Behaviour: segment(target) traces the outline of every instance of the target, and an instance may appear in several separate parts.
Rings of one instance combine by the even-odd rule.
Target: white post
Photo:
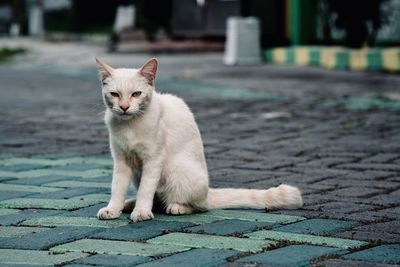
[[[243,18],[241,17],[229,17],[227,21],[227,30],[225,48],[224,62],[226,65],[245,64],[257,64],[261,62],[260,33],[260,24],[258,19],[254,17]]]
[[[29,26],[28,24],[29,35],[34,36],[42,36],[44,33],[43,12],[43,8],[40,1],[36,1],[30,6],[29,13],[29,22],[28,20]]]

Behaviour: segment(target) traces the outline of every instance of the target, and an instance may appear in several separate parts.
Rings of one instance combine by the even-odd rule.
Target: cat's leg
[[[113,219],[118,218],[121,214],[122,210],[124,207],[124,203],[125,199],[132,177],[132,171],[131,167],[127,165],[125,161],[121,159],[114,159],[114,168],[111,189],[111,197],[108,205],[98,211],[97,216],[100,219]]]
[[[136,198],[133,198],[125,200],[124,206],[122,210],[123,213],[131,213],[133,210],[135,206],[136,202]]]
[[[158,155],[143,163],[142,172],[142,176],[138,187],[135,206],[131,214],[130,218],[135,222],[147,220],[154,218],[152,211],[153,201],[158,184],[160,179],[161,173],[162,168],[164,160],[164,155],[161,151]]]
[[[179,215],[186,214],[190,214],[199,211],[203,211],[207,209],[208,178],[207,173],[200,163],[195,161],[185,161],[182,159],[178,159],[174,161],[179,163],[179,165],[175,164],[173,168],[170,168],[173,170],[166,179],[167,184],[163,193],[166,206],[165,210],[167,214]]]

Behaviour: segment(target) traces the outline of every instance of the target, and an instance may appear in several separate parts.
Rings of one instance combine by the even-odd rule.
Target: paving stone
[[[14,172],[30,170],[44,168],[48,167],[48,165],[38,164],[16,164],[14,165],[8,165],[2,166],[1,165],[0,170],[5,171],[14,171]]]
[[[206,224],[201,225],[188,228],[185,229],[185,231],[189,231],[195,233],[202,233],[220,235],[229,235],[237,233],[243,233],[250,232],[258,228],[263,228],[268,227],[270,230],[274,224],[266,222],[255,222],[251,221],[233,220],[235,219],[230,220],[224,220]]]
[[[91,253],[95,252],[101,254],[115,254],[120,255],[143,256],[154,256],[185,251],[191,249],[188,247],[182,246],[154,244],[134,242],[116,241],[106,240],[86,239],[82,239],[73,242],[51,248],[50,251],[55,252],[87,252]]]
[[[341,259],[330,259],[328,260],[327,260],[319,262],[320,265],[328,267],[340,267],[344,266],[349,267],[393,267],[397,266],[397,265],[374,263],[362,261],[345,260]]]
[[[25,227],[5,226],[0,226],[0,238],[3,237],[18,237],[28,234],[36,233],[42,231],[49,230],[45,228],[33,227]]]
[[[344,256],[344,258],[348,259],[365,261],[372,262],[392,264],[400,264],[400,244],[394,244],[392,245],[383,245],[356,252],[349,254]]]
[[[279,227],[274,227],[274,230],[278,231],[295,233],[306,234],[320,235],[332,233],[341,231],[359,225],[359,222],[349,221],[336,220],[314,219],[310,219],[308,220],[302,221],[295,223]]]
[[[200,266],[205,267],[210,266],[216,266],[225,263],[227,258],[232,256],[236,254],[237,252],[225,250],[209,249],[194,249],[189,251],[184,252],[170,256],[157,260],[139,265],[139,266],[144,267],[169,266],[181,267],[194,266]]]
[[[400,243],[400,234],[389,233],[385,232],[374,232],[351,230],[352,231],[347,231],[335,234],[335,237],[351,239],[376,242],[395,243]]]
[[[82,217],[96,217],[98,210],[106,206],[106,204],[104,203],[100,203],[92,206],[82,208],[75,210],[70,211],[66,211],[61,215],[65,216]]]
[[[223,249],[232,249],[240,251],[249,252],[256,252],[275,244],[275,241],[259,240],[253,240],[245,238],[230,237],[220,236],[216,236],[199,234],[179,233],[172,233],[151,239],[146,242],[154,244],[175,245],[185,246],[189,247],[198,248]]]
[[[109,199],[109,195],[103,194],[91,194],[91,195],[69,198],[71,199],[50,199],[28,198],[15,198],[13,199],[0,201],[0,207],[5,208],[21,208],[26,209],[30,208],[53,209],[63,209],[68,210],[75,209],[92,205],[103,202],[107,202]]]
[[[116,228],[106,230],[95,234],[90,237],[102,239],[117,240],[134,241],[152,238],[163,234],[167,232],[180,230],[186,227],[192,226],[194,224],[187,222],[165,221],[156,221],[153,220],[149,221],[145,221],[127,225]]]
[[[33,170],[17,172],[4,171],[0,171],[0,177],[13,177],[21,179],[30,178],[34,178],[44,176],[54,175],[59,176],[84,177],[88,178],[93,177],[103,176],[112,173],[112,171],[108,169],[97,169],[82,171],[57,170],[45,169],[36,169],[38,170]]]
[[[92,256],[77,260],[66,266],[78,265],[78,264],[94,266],[114,266],[119,267],[126,266],[135,266],[139,264],[147,262],[153,260],[149,257],[137,256],[115,255],[103,254],[98,254]]]
[[[304,245],[293,245],[269,251],[251,256],[245,257],[238,260],[239,262],[258,263],[269,264],[273,265],[286,266],[310,266],[310,262],[314,259],[322,256],[331,255],[339,255],[344,253],[344,251],[338,248]]]
[[[329,237],[325,237],[313,235],[302,234],[282,232],[276,231],[262,230],[244,235],[251,238],[256,239],[265,239],[281,241],[288,241],[316,245],[335,247],[343,249],[347,249],[358,248],[368,244],[367,242],[355,240],[344,239]]]
[[[15,225],[23,221],[34,218],[55,215],[61,213],[60,211],[54,210],[43,210],[39,209],[39,210],[32,209],[29,209],[25,210],[21,210],[21,211],[17,213],[4,216],[0,216],[0,225],[6,226],[9,225]]]
[[[183,222],[189,222],[197,224],[209,223],[220,220],[222,220],[225,218],[213,216],[204,216],[201,214],[184,215],[174,216],[168,215],[158,214],[156,214],[154,220],[158,221],[162,221]]]
[[[122,218],[111,220],[100,220],[95,217],[79,217],[57,216],[52,216],[48,217],[36,218],[27,220],[22,223],[23,225],[36,226],[46,226],[50,227],[63,226],[81,226],[94,227],[109,228],[118,227],[126,225],[130,222],[128,218]]]
[[[44,185],[44,186],[51,187],[72,188],[70,187],[88,187],[103,188],[110,189],[111,185],[111,183],[110,182],[106,183],[91,182],[77,181],[58,181],[60,182],[49,183]]]
[[[354,187],[342,188],[344,189],[335,190],[334,193],[335,194],[339,196],[360,197],[364,197],[369,195],[382,193],[385,191],[382,189],[378,189],[365,187],[353,186]]]
[[[212,210],[202,214],[204,216],[212,216],[219,217],[225,219],[233,219],[249,221],[268,222],[270,223],[285,224],[291,223],[303,220],[305,220],[305,217],[276,214],[268,213],[262,213],[246,212],[231,210]]]
[[[10,249],[0,249],[0,258],[2,264],[32,264],[45,266],[46,265],[52,265],[59,264],[88,256],[89,255],[85,253],[75,252],[59,254],[54,254],[47,251],[18,250]]]
[[[56,194],[52,192],[44,193],[29,195],[30,198],[53,199],[68,199],[79,196],[83,196],[93,194],[106,194],[110,193],[110,189],[98,188],[92,188],[86,187],[88,188],[69,188],[65,189],[59,188],[59,189]]]
[[[400,166],[397,164],[380,164],[376,163],[372,164],[370,163],[366,164],[358,163],[353,163],[351,164],[345,164],[337,166],[337,168],[349,169],[360,170],[373,170],[392,171],[396,171],[396,172],[400,171]]]
[[[0,191],[11,191],[30,192],[36,192],[40,193],[47,192],[53,192],[58,191],[61,189],[43,186],[22,185],[14,184],[2,184],[0,188]]]
[[[0,208],[0,216],[8,215],[13,214],[15,214],[19,212],[21,210],[15,209],[6,209]]]
[[[9,181],[5,182],[8,183],[18,184],[33,185],[40,185],[44,184],[49,183],[60,181],[69,180],[82,179],[78,176],[73,177],[69,176],[55,175],[48,175],[46,176],[42,176],[29,179],[16,179]]]
[[[0,200],[4,200],[17,198],[32,195],[33,193],[34,192],[20,191],[2,191],[0,195]],[[1,208],[1,203],[0,206]]]
[[[6,238],[0,238],[0,248],[24,249],[35,250],[41,250],[46,249],[55,245],[73,241],[82,238],[84,238],[100,230],[99,228],[87,227],[58,227],[54,228],[51,228],[41,231],[34,233],[21,236],[12,237]]]
[[[77,171],[82,171],[94,169],[100,169],[104,168],[104,165],[102,164],[90,163],[73,163],[71,164],[56,166],[51,167],[50,169],[55,170],[60,170]]]

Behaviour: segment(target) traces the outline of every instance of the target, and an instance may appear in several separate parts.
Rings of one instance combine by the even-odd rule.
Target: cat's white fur
[[[167,213],[176,214],[189,214],[193,212],[211,209],[232,208],[252,208],[263,209],[286,208],[290,209],[302,207],[302,198],[299,190],[295,187],[283,185],[265,190],[245,189],[212,189],[208,187],[208,173],[200,133],[192,113],[182,99],[169,94],[160,94],[155,91],[154,85],[158,63],[156,59],[151,59],[139,69],[115,69],[96,58],[101,73],[103,97],[106,106],[105,121],[109,131],[111,152],[114,162],[111,199],[107,207],[101,208],[96,216],[100,219],[113,219],[119,217],[123,209],[132,211],[131,219],[135,222],[153,218],[152,208],[155,197],[160,201]],[[136,200],[124,200],[132,180],[137,189]]]

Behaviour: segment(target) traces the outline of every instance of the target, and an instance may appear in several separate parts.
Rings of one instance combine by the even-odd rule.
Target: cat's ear
[[[101,77],[101,81],[103,82],[109,77],[113,74],[114,70],[113,68],[102,61],[100,59],[96,58],[96,62],[99,68],[100,73]]]
[[[158,64],[158,63],[157,59],[153,58],[148,61],[140,68],[139,73],[147,79],[150,85],[154,85],[154,81],[155,81]]]

